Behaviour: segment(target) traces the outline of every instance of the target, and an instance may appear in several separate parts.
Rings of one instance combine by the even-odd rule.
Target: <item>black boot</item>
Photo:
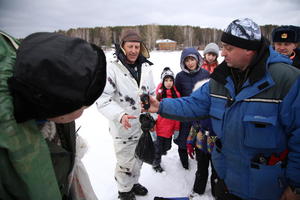
[[[136,200],[134,193],[131,191],[127,192],[117,192],[119,193],[119,197],[117,197],[121,200]]]
[[[131,191],[136,195],[143,196],[147,195],[148,191],[147,188],[146,188],[140,184],[138,183],[136,184],[134,184],[133,187]]]

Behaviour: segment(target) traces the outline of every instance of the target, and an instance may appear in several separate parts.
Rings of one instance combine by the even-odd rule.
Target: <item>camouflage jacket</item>
[[[7,79],[13,74],[13,67],[16,55],[15,53],[18,45],[18,41],[0,32],[0,118],[0,199],[10,200],[12,199],[29,200],[56,200],[61,199],[61,196],[51,161],[50,154],[46,143],[35,122],[31,120],[23,123],[17,124],[14,118],[12,97],[10,96],[7,83]]]

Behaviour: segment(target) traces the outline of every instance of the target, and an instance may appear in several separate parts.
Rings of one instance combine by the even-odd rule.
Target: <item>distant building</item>
[[[169,39],[161,39],[163,40],[158,40],[156,41],[156,45],[158,50],[176,50],[177,44],[177,42]]]

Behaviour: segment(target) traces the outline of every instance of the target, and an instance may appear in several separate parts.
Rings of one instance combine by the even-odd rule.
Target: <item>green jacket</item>
[[[10,200],[12,199],[29,200],[56,200],[61,199],[61,196],[51,161],[49,150],[45,141],[36,124],[33,120],[23,123],[17,124],[14,118],[13,111],[13,105],[12,98],[8,91],[7,79],[12,76],[16,55],[16,49],[13,44],[15,42],[15,46],[19,44],[17,40],[4,36],[0,31],[0,118],[0,199]]]

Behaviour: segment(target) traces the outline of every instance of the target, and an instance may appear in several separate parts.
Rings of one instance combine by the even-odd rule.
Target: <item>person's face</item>
[[[166,89],[171,89],[173,85],[174,82],[172,78],[168,77],[164,79],[164,85]]]
[[[236,68],[242,70],[242,71],[246,69],[249,65],[255,52],[253,51],[244,49],[237,47],[231,45],[226,43],[222,43],[223,45],[221,56],[224,56],[224,59],[227,64],[228,67]]]
[[[126,42],[123,44],[123,48],[125,51],[126,57],[128,62],[131,64],[135,63],[135,62],[137,59],[139,55],[140,51],[140,42]]]
[[[290,56],[295,48],[296,48],[296,44],[295,43],[287,42],[274,42],[274,46],[275,50],[281,54],[288,56]]]
[[[194,57],[190,56],[189,56],[185,58],[184,61],[185,66],[189,69],[188,70],[192,71],[196,69],[197,68],[197,64],[198,64],[196,59]]]
[[[216,61],[217,56],[213,53],[209,53],[205,54],[205,59],[208,63],[212,63]]]
[[[56,123],[62,123],[62,124],[71,122],[80,117],[82,114],[84,110],[85,109],[88,107],[84,106],[79,109],[67,114],[51,118],[48,118],[49,121],[52,121]]]

